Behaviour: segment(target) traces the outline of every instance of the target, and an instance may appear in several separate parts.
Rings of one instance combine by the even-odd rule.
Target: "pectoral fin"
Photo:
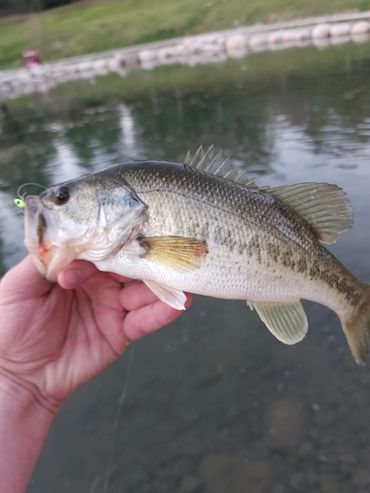
[[[260,317],[272,334],[280,341],[286,344],[291,345],[299,342],[305,337],[308,328],[308,324],[305,312],[300,301],[294,301],[285,303],[269,302],[253,302],[253,305]]]
[[[142,245],[146,251],[144,255],[146,259],[150,261],[167,265],[178,271],[187,271],[199,268],[202,260],[208,252],[207,243],[202,240],[177,236],[159,236],[157,237],[148,237],[141,240]]]
[[[185,303],[187,299],[183,291],[177,290],[152,280],[144,280],[144,282],[155,294],[159,299],[173,308],[180,310],[186,310]]]

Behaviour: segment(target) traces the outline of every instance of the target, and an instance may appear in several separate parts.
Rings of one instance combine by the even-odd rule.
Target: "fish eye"
[[[69,190],[67,186],[60,186],[55,193],[55,203],[58,205],[62,205],[68,202],[70,195],[70,194]]]

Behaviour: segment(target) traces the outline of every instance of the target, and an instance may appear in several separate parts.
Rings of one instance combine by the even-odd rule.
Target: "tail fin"
[[[369,350],[370,334],[370,285],[363,284],[364,292],[364,296],[362,302],[351,317],[341,319],[343,329],[353,356],[357,364],[365,364],[365,358]]]

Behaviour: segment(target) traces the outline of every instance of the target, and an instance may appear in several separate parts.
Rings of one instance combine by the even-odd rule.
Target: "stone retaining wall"
[[[363,12],[303,19],[281,23],[258,25],[180,38],[176,38],[160,42],[141,45],[83,56],[64,59],[34,67],[32,70],[22,69],[0,72],[0,101],[37,91],[42,93],[59,84],[70,80],[85,79],[93,80],[97,76],[115,72],[123,76],[134,70],[140,69],[149,70],[159,66],[177,64],[192,65],[222,61],[228,58],[242,58],[251,53],[312,45],[320,47],[349,41],[358,42],[367,42],[370,37],[370,12]]]

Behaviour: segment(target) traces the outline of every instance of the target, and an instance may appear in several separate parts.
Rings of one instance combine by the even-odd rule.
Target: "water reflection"
[[[364,493],[370,486],[369,471],[368,420],[370,373],[354,366],[334,315],[318,305],[306,305],[311,329],[306,340],[296,347],[284,347],[274,340],[244,304],[197,298],[192,309],[175,325],[138,343],[128,397],[117,434],[117,446],[109,492],[127,491],[173,493],[245,493]],[[345,187],[353,204],[356,222],[354,230],[342,238],[332,249],[360,278],[370,280],[368,198],[370,138],[369,56],[357,61],[355,54],[335,48],[335,61],[316,73],[301,66],[284,72],[283,63],[267,75],[252,72],[244,61],[209,67],[209,73],[193,71],[197,83],[160,89],[153,83],[144,95],[129,100],[129,93],[111,96],[97,84],[93,95],[85,97],[84,90],[70,105],[59,95],[53,99],[54,109],[19,108],[2,121],[0,138],[1,184],[0,234],[1,268],[7,268],[23,255],[21,216],[12,203],[18,185],[29,180],[46,185],[132,158],[183,159],[187,150],[212,144],[229,152],[238,165],[246,166],[259,183],[277,184],[301,181],[330,181]],[[61,412],[28,492],[101,491],[112,435],[113,422],[127,362],[123,357],[114,367],[76,394]],[[312,56],[312,51],[301,50],[299,56]],[[260,64],[273,62],[261,55]],[[103,84],[116,84],[108,78]]]
[[[82,175],[84,171],[83,167],[81,166],[78,158],[72,146],[66,139],[65,135],[60,135],[54,140],[55,154],[54,158],[49,161],[48,166],[48,174],[52,183],[57,183],[76,178]]]
[[[120,154],[122,155],[131,156],[140,155],[142,151],[141,146],[138,139],[138,130],[131,109],[126,105],[122,104],[118,106],[118,110],[120,117],[121,136],[120,143]]]

